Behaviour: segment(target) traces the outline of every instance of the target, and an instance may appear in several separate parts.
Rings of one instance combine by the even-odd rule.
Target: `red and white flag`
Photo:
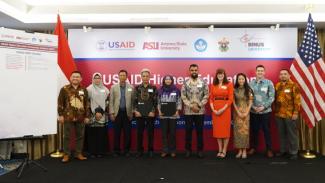
[[[316,123],[321,120],[325,117],[325,86],[324,82],[325,76],[325,65],[323,60],[320,46],[316,32],[316,29],[310,13],[309,16],[306,31],[305,30],[303,41],[299,47],[297,54],[290,68],[293,77],[292,79],[298,83],[300,87],[302,96],[301,103],[302,111],[301,109],[302,116],[306,123],[310,128],[314,127]]]
[[[58,94],[60,90],[64,85],[69,84],[69,79],[71,72],[77,70],[75,63],[70,50],[66,36],[64,30],[64,28],[61,22],[60,17],[58,14],[57,18],[57,22],[54,33],[56,35],[58,35]]]

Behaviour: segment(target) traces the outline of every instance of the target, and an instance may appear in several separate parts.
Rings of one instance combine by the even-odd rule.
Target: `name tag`
[[[268,90],[268,88],[267,87],[263,87],[262,89],[261,87],[261,91],[265,92],[266,94]]]
[[[101,90],[100,91],[100,92],[105,93],[105,90],[103,89]]]
[[[227,89],[227,86],[221,86],[222,89]]]
[[[144,103],[142,102],[138,102],[138,105],[144,105]]]
[[[153,89],[148,89],[148,92],[152,93],[153,91]]]
[[[126,91],[132,92],[132,88],[128,88],[128,90]]]
[[[197,86],[198,88],[202,88],[202,84],[197,84]]]
[[[176,96],[176,93],[172,93],[169,95],[173,96]]]
[[[79,95],[84,95],[84,91],[80,90],[79,93]]]
[[[262,101],[262,96],[260,95],[255,95],[256,100],[260,102]]]
[[[284,92],[286,93],[290,93],[290,89],[285,89]]]

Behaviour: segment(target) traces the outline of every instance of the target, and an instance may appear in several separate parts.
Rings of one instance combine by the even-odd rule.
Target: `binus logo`
[[[135,48],[135,42],[129,41],[109,41],[107,45],[109,49],[131,49]]]
[[[143,46],[143,50],[159,50],[159,42],[144,42]]]

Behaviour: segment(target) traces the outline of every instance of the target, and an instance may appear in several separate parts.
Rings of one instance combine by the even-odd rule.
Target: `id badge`
[[[79,89],[79,94],[80,96],[84,95],[84,91],[80,90]]]
[[[284,92],[286,93],[290,93],[290,89],[285,89]]]

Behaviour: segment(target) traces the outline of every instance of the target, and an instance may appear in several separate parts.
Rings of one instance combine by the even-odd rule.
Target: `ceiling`
[[[58,12],[66,28],[80,28],[84,25],[90,26],[94,28],[118,28],[141,27],[147,25],[153,27],[206,27],[211,24],[217,27],[267,27],[279,23],[283,27],[305,27],[308,15],[311,11],[317,28],[325,28],[325,1],[323,0],[261,0],[257,1],[231,0],[226,1],[222,0],[199,0],[201,1],[186,0],[86,0],[0,0],[0,26],[11,28],[34,31],[49,30],[53,30],[56,22]]]

